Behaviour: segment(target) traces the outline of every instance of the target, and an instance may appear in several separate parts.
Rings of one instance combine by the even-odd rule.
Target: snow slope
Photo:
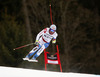
[[[100,77],[100,75],[95,75],[87,74],[73,73],[67,73],[55,72],[45,71],[35,70],[25,69],[19,68],[5,67],[1,67],[0,65],[0,77]]]

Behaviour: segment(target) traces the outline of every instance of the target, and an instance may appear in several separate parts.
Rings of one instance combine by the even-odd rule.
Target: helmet
[[[50,27],[50,29],[57,31],[56,30],[56,25],[52,24]]]

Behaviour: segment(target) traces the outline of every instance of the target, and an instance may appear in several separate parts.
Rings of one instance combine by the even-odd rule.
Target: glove
[[[53,42],[51,43],[56,43],[56,39],[55,39],[51,41]]]
[[[36,45],[39,45],[39,41],[37,39],[35,42]]]

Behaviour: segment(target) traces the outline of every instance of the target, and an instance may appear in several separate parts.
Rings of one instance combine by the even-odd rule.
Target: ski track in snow
[[[28,69],[18,68],[8,67],[4,67],[0,66],[0,77],[100,77],[100,75],[87,74],[77,73],[71,73],[70,71],[70,73],[56,72],[45,71],[39,70]]]

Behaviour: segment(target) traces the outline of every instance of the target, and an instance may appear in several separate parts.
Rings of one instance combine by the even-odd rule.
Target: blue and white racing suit
[[[46,28],[42,30],[39,34],[37,35],[36,40],[38,40],[39,45],[33,48],[26,57],[30,58],[35,53],[35,54],[32,59],[36,59],[43,52],[44,49],[46,49],[49,45],[51,40],[53,41],[53,40],[56,40],[57,37],[58,35],[56,32],[54,34],[50,34],[49,31],[50,28]],[[37,52],[36,51],[37,51]],[[35,52],[36,52],[36,53]]]

